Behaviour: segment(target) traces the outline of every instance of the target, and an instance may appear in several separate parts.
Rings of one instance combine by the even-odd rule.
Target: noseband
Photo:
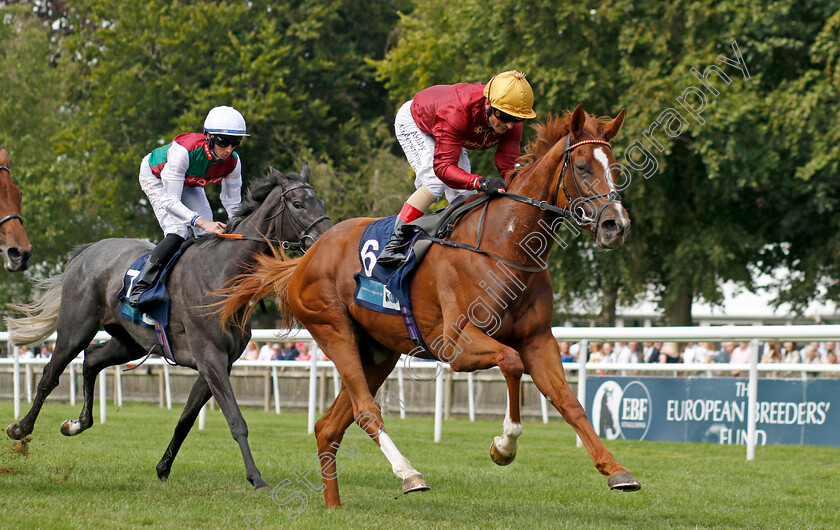
[[[308,233],[319,223],[325,220],[330,220],[329,216],[324,215],[309,223],[303,230],[299,232],[301,234],[298,241],[282,241],[281,244],[284,249],[292,249],[304,251],[304,242],[308,239],[314,243],[315,238]],[[302,184],[283,191],[281,198],[282,200],[280,210],[267,219],[272,219],[282,214],[286,211],[286,195],[291,192],[300,189],[314,189],[314,187],[308,184]],[[295,228],[299,228],[304,227],[303,223],[298,220],[298,218],[290,213],[287,217]]]
[[[622,198],[616,191],[612,190],[610,192],[587,196],[582,193],[571,160],[571,152],[579,146],[589,144],[599,144],[612,148],[608,141],[596,139],[584,140],[571,144],[572,136],[570,132],[567,137],[564,160],[559,180],[551,198],[551,203],[556,204],[558,193],[561,188],[569,204],[568,209],[570,217],[579,225],[592,225],[594,231],[597,235],[598,224],[602,213],[607,206],[614,202],[621,202]],[[585,205],[596,200],[605,199],[609,199],[596,212],[594,218],[586,215]],[[565,183],[565,174],[567,167],[577,195],[577,199],[572,199]],[[610,178],[608,172],[604,178]]]
[[[17,219],[23,224],[21,215],[15,213],[4,216],[0,221],[0,226],[1,226],[8,221],[15,219]],[[11,177],[11,171],[9,167],[0,164],[0,170],[4,170],[8,172]]]
[[[596,139],[585,140],[572,144],[570,132],[567,137],[564,160],[559,179],[550,201],[538,201],[529,197],[506,192],[500,196],[537,207],[542,210],[549,211],[565,218],[571,218],[579,225],[592,225],[593,231],[597,236],[598,224],[602,213],[607,206],[614,202],[621,202],[621,196],[615,191],[588,196],[584,196],[580,189],[571,160],[571,152],[579,146],[589,144],[598,144],[611,147],[608,141]],[[597,212],[594,218],[587,216],[584,207],[587,203],[605,198],[609,199]],[[577,195],[577,199],[572,199],[565,182],[565,175],[568,168]],[[555,206],[561,188],[569,204],[562,208]],[[611,178],[607,173],[606,178]]]

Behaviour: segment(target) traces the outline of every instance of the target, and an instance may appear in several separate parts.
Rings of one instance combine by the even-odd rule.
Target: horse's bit
[[[579,225],[593,225],[593,233],[597,234],[598,224],[601,215],[605,208],[614,202],[621,202],[621,196],[615,191],[588,196],[584,196],[579,187],[571,160],[571,152],[577,147],[588,144],[599,144],[611,147],[608,141],[596,139],[584,140],[571,144],[572,136],[570,132],[567,136],[564,161],[559,179],[550,201],[539,201],[529,197],[508,192],[502,193],[498,196],[524,203],[551,212],[564,218],[571,218]],[[480,199],[475,201],[459,210],[460,216],[453,215],[456,219],[473,208],[483,205],[483,210],[479,219],[478,236],[479,245],[473,246],[443,238],[431,237],[430,241],[483,254],[520,270],[528,272],[533,272],[545,270],[541,267],[520,265],[494,253],[486,251],[480,248],[483,230],[484,218],[491,195],[486,195]],[[594,218],[587,216],[584,207],[587,203],[604,198],[610,199],[597,211]],[[567,166],[578,197],[572,200],[565,183],[565,177]],[[555,205],[561,187],[569,204],[561,209]],[[604,177],[610,178],[609,174]]]
[[[329,216],[323,215],[310,223],[300,232],[301,236],[297,242],[282,241],[281,243],[284,249],[297,249],[303,251],[305,239],[310,239],[314,244],[315,238],[308,233],[320,222],[326,220],[330,220]],[[300,189],[314,189],[314,187],[308,184],[302,184],[284,191],[281,196],[283,201],[278,212],[269,217],[270,220],[282,214],[286,211],[286,195],[292,191]],[[289,214],[287,217],[291,222],[294,227],[299,228],[304,226],[294,215]]]
[[[304,251],[304,240],[311,239],[314,244],[315,238],[308,234],[316,225],[322,221],[331,219],[327,215],[323,215],[304,228],[298,241],[290,241],[275,239],[250,237],[240,234],[217,234],[218,237],[226,239],[245,240],[251,240],[271,243],[280,245],[284,249],[288,250],[291,249]],[[281,205],[277,212],[266,218],[269,220],[277,217],[285,212],[286,195],[292,191],[300,189],[314,189],[314,187],[308,184],[302,184],[295,187],[283,191],[281,198]],[[299,222],[295,216],[289,214],[288,218],[295,228],[304,226]]]
[[[588,196],[584,196],[580,189],[571,160],[571,153],[576,147],[587,144],[599,144],[612,148],[608,141],[596,139],[584,140],[571,144],[572,136],[570,132],[567,137],[564,160],[557,186],[550,201],[556,203],[558,192],[562,185],[562,190],[569,204],[568,211],[573,220],[579,225],[590,224],[596,233],[601,215],[605,208],[614,202],[622,202],[621,196],[615,191]],[[584,206],[589,203],[604,198],[609,198],[596,212],[594,218],[587,216]],[[578,197],[573,200],[570,195],[566,186],[564,176],[567,166]],[[610,174],[606,174],[605,178],[610,178]]]
[[[10,214],[0,219],[0,226],[1,226],[8,221],[15,219],[17,219],[23,224],[21,215],[17,214]],[[11,172],[10,168],[6,166],[0,165],[0,170],[4,170],[8,172],[11,177]]]

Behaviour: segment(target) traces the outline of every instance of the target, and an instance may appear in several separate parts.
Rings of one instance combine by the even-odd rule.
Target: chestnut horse
[[[580,436],[598,471],[607,476],[610,488],[634,491],[641,487],[629,471],[617,463],[594,431],[580,403],[566,382],[558,344],[550,330],[553,301],[551,282],[545,263],[559,227],[579,233],[570,219],[593,233],[597,247],[610,250],[622,244],[630,222],[614,184],[609,165],[616,163],[608,143],[619,131],[624,119],[624,109],[612,120],[594,118],[580,107],[535,127],[538,135],[520,169],[507,176],[507,192],[490,200],[484,213],[475,208],[458,221],[450,239],[482,248],[479,252],[433,244],[411,280],[410,294],[419,328],[436,359],[449,363],[452,371],[467,372],[499,366],[508,386],[508,406],[502,434],[491,443],[491,457],[499,466],[512,462],[521,428],[519,407],[520,378],[525,372]],[[292,260],[261,259],[256,267],[230,284],[223,316],[232,315],[250,299],[277,291],[289,325],[294,317],[307,328],[340,373],[343,387],[328,411],[315,425],[326,507],[341,507],[337,479],[336,454],[344,433],[354,420],[378,445],[403,483],[403,493],[430,489],[422,475],[403,457],[386,431],[374,395],[401,356],[414,348],[401,317],[374,312],[353,303],[354,275],[360,268],[360,239],[372,219],[350,219],[329,229],[304,257]]]
[[[13,272],[27,270],[32,252],[32,248],[24,229],[21,214],[22,192],[15,184],[11,177],[9,154],[4,147],[0,147],[0,252],[3,256],[4,266],[7,271]]]

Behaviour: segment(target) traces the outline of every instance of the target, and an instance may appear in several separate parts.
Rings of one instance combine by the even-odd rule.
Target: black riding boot
[[[393,232],[389,240],[376,261],[380,266],[391,267],[397,267],[407,258],[403,250],[411,235],[410,231],[405,228],[406,223],[404,220],[397,218]]]
[[[171,258],[184,242],[184,238],[176,234],[167,234],[162,241],[158,243],[152,253],[149,257],[143,270],[135,283],[128,300],[130,305],[136,309],[138,305],[139,298],[145,292],[156,282],[160,274]]]

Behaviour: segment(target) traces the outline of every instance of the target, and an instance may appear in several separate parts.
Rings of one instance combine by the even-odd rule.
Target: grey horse
[[[239,358],[251,336],[250,325],[222,324],[211,308],[219,297],[214,293],[230,279],[248,269],[258,255],[273,252],[267,240],[294,242],[304,251],[332,224],[325,212],[325,205],[309,183],[310,169],[305,165],[300,173],[281,173],[273,169],[251,184],[237,214],[228,224],[226,232],[243,236],[237,240],[206,235],[184,250],[167,283],[171,301],[168,335],[175,363],[198,370],[199,376],[192,389],[169,446],[157,467],[158,477],[167,481],[175,457],[203,405],[213,396],[219,405],[242,452],[248,481],[257,489],[268,488],[253,460],[247,438],[247,426],[234,397],[229,375],[233,362]],[[120,317],[120,303],[117,299],[127,268],[138,258],[153,248],[151,243],[134,239],[108,239],[78,247],[70,254],[63,274],[44,280],[46,290],[32,303],[15,305],[25,316],[7,319],[13,342],[20,345],[40,342],[57,330],[55,350],[40,379],[32,408],[20,422],[7,427],[9,437],[19,440],[31,433],[44,400],[57,385],[60,376],[69,362],[85,349],[83,368],[84,404],[79,419],[65,421],[60,429],[64,435],[73,436],[91,427],[95,378],[102,369],[146,356],[158,343],[155,331]],[[113,338],[102,344],[90,344],[99,329],[107,331]]]

